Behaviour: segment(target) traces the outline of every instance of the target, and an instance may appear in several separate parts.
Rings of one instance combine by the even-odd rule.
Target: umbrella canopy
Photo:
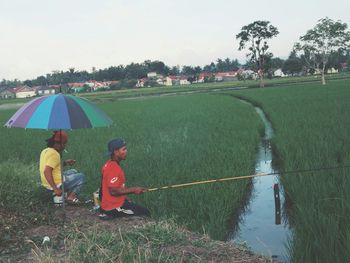
[[[7,127],[29,128],[38,129],[69,129],[90,128],[111,126],[112,120],[107,115],[87,100],[79,97],[68,95],[58,94],[47,96],[39,97],[27,103],[23,106],[9,119],[5,125]]]

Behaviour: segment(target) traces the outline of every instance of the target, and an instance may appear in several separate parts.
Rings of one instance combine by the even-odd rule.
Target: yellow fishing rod
[[[217,179],[207,180],[203,181],[199,181],[187,183],[171,185],[155,188],[151,188],[147,190],[149,192],[154,191],[163,190],[171,188],[178,188],[195,185],[212,183],[216,182],[220,182],[234,180],[244,179],[257,177],[262,176],[272,175],[274,173],[259,173],[259,174],[244,176],[233,177],[229,177]]]
[[[318,168],[301,170],[287,171],[283,172],[261,173],[251,175],[232,177],[228,177],[224,178],[193,182],[187,183],[177,184],[159,187],[155,188],[150,188],[146,190],[149,192],[163,190],[175,188],[179,188],[196,185],[213,183],[217,182],[221,182],[235,180],[239,180],[252,178],[266,176],[275,175],[279,174],[280,175],[284,174],[301,173],[312,172],[316,171],[329,170],[338,169],[349,168],[350,166],[350,165],[344,165],[346,166],[328,167]]]

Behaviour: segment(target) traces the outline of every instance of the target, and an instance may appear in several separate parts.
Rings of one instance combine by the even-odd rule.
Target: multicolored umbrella
[[[108,116],[87,100],[82,98],[70,95],[56,94],[58,95],[52,95],[35,98],[23,106],[9,119],[5,125],[5,127],[11,128],[11,127],[54,130],[87,128],[102,127],[111,126],[112,121]],[[65,203],[63,198],[63,209],[65,212]],[[64,184],[62,184],[62,190],[64,193]],[[63,174],[61,174],[62,180],[63,182]],[[62,159],[62,152],[61,154],[61,161]]]
[[[108,116],[87,100],[82,98],[70,95],[56,94],[58,95],[52,95],[39,97],[27,103],[23,106],[9,119],[5,125],[7,127],[29,128],[38,129],[50,129],[54,130],[63,129],[69,129],[90,128],[111,126],[112,121]]]

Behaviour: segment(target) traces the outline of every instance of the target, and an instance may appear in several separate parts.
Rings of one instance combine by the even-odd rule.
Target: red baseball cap
[[[61,130],[59,131],[54,131],[54,133],[52,137],[55,142],[59,142],[66,143],[68,142],[68,134],[65,132]]]

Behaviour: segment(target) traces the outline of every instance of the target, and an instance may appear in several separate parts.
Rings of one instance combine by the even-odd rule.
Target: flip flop
[[[71,200],[68,199],[66,200],[67,204],[72,205],[79,205],[83,203],[77,198],[75,198]]]

